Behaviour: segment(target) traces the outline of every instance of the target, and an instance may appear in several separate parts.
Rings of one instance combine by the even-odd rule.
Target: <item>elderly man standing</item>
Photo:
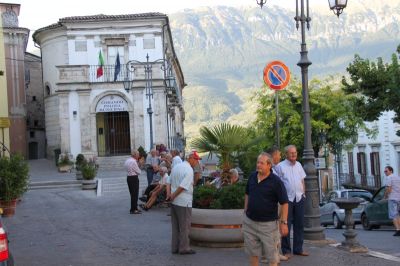
[[[139,151],[135,150],[131,152],[131,157],[126,160],[124,165],[127,172],[127,182],[130,194],[131,199],[131,203],[130,214],[140,214],[141,212],[137,207],[138,194],[139,190],[139,181],[138,176],[140,175],[141,171],[138,165],[138,160],[140,156]]]
[[[304,180],[306,176],[305,172],[301,164],[297,160],[297,151],[296,146],[290,145],[285,148],[286,159],[280,163],[278,165],[276,169],[278,175],[284,183],[288,194],[289,203],[288,210],[288,226],[289,232],[288,236],[282,236],[281,243],[282,251],[283,255],[289,258],[291,257],[290,229],[293,223],[293,254],[303,256],[308,256],[309,254],[303,250],[304,234],[304,219],[305,197],[305,185]]]
[[[243,230],[246,253],[250,255],[250,264],[253,266],[259,265],[259,258],[263,252],[266,257],[270,265],[278,265],[279,261],[279,252],[278,248],[279,236],[279,231],[283,237],[288,234],[287,220],[288,208],[288,200],[285,186],[278,176],[271,171],[272,159],[268,153],[262,153],[258,156],[257,163],[257,172],[253,173],[249,178],[246,186],[245,203],[244,209],[245,215],[243,222]],[[281,212],[278,217],[278,202],[281,206]]]
[[[166,197],[172,202],[171,207],[171,217],[172,231],[171,252],[174,254],[179,254],[183,255],[188,254],[195,254],[196,252],[190,248],[189,234],[191,223],[194,177],[193,166],[195,165],[196,161],[193,154],[189,154],[186,161],[178,164],[172,168],[169,182],[171,191],[167,190],[167,193],[172,193]]]
[[[393,168],[390,166],[386,166],[384,172],[387,177],[386,184],[386,189],[385,193],[388,197],[388,209],[389,219],[393,219],[393,223],[395,227],[396,231],[393,236],[400,236],[400,177],[393,174]]]

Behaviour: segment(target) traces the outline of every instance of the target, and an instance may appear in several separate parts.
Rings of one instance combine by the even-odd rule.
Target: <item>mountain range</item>
[[[199,126],[228,122],[246,125],[253,119],[257,105],[252,98],[255,90],[263,89],[262,72],[266,64],[273,60],[284,61],[294,76],[300,79],[300,68],[296,65],[300,58],[300,46],[301,36],[294,20],[295,10],[266,5],[262,10],[255,4],[251,7],[207,7],[187,10],[169,15],[175,49],[183,69],[187,86],[184,90],[184,101],[186,114],[185,129],[186,136],[190,138],[197,135]],[[346,68],[352,61],[355,54],[374,60],[379,56],[388,61],[400,43],[400,1],[394,0],[373,1],[369,0],[351,0],[348,7],[338,19],[327,7],[323,8],[319,6],[314,9],[310,6],[311,23],[306,35],[307,46],[312,64],[309,69],[309,77],[321,79],[329,75],[341,77],[346,74]]]

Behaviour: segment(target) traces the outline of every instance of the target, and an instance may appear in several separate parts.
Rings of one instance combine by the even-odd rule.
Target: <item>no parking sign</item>
[[[290,80],[290,72],[288,68],[283,62],[279,61],[272,61],[264,68],[263,77],[265,84],[269,86],[271,89],[276,90],[281,90],[285,88],[288,84]]]

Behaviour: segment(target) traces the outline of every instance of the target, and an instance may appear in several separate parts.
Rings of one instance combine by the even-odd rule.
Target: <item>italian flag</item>
[[[97,74],[97,78],[101,77],[103,74],[103,72],[104,60],[100,49],[99,54],[98,63]]]

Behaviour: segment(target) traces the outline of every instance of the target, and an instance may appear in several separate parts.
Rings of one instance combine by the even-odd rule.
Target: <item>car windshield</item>
[[[372,199],[372,195],[373,196],[370,192],[366,191],[345,191],[347,192],[343,192],[342,197],[344,197],[351,198],[356,197],[364,199]]]

